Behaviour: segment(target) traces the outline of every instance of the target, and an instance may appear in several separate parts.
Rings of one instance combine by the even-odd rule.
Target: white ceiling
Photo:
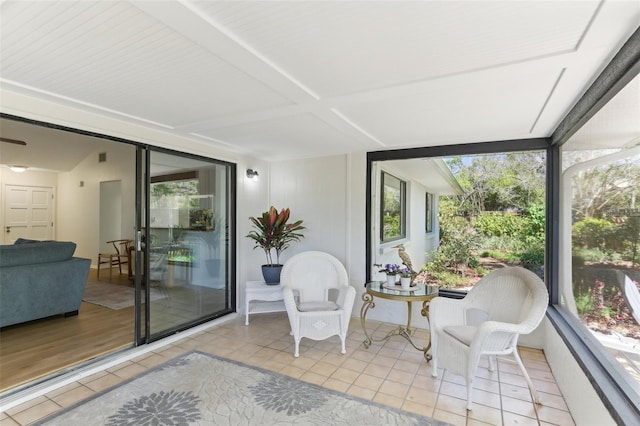
[[[373,2],[305,1],[295,2],[241,1],[67,1],[55,2],[6,0],[0,3],[0,88],[153,127],[232,151],[272,161],[355,152],[550,136],[560,121],[640,23],[640,1],[389,1]],[[9,135],[2,124],[2,136],[28,140],[29,134]],[[635,136],[640,135],[640,120],[635,120]]]
[[[10,139],[26,142],[26,146],[10,143],[0,143],[0,164],[11,165],[23,165],[35,170],[48,171],[70,171],[91,154],[98,152],[107,147],[110,142],[102,139],[25,123],[20,121],[0,119],[0,136]]]

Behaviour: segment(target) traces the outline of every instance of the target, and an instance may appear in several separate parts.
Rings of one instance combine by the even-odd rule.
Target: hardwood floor
[[[110,309],[82,301],[78,316],[69,317],[57,316],[8,327],[0,330],[0,393],[23,384],[74,366],[103,355],[133,345],[134,331],[134,307],[117,310]],[[109,274],[102,271],[100,280],[124,285],[131,285],[126,275],[120,275],[114,270],[113,279],[109,281]],[[95,270],[90,270],[89,280],[96,280]]]
[[[133,345],[134,341],[134,306],[115,310],[82,301],[78,316],[69,317],[57,316],[8,327],[0,330],[0,393],[24,384],[70,368],[99,357]],[[165,297],[151,303],[151,334],[153,335],[222,311],[229,305],[228,294],[225,290],[189,285],[185,282],[177,283],[172,281],[172,285],[161,287]],[[90,270],[88,280],[128,286],[133,286],[126,274],[120,275],[114,267],[112,279],[104,269],[98,281],[95,270]]]

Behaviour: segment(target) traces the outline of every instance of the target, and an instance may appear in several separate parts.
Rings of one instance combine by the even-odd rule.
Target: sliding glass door
[[[4,166],[0,184],[6,195],[0,199],[0,211],[7,212],[19,204],[18,194],[42,193],[48,202],[37,206],[47,218],[47,232],[20,233],[20,228],[4,213],[5,244],[10,244],[19,237],[73,242],[76,246],[73,257],[91,259],[83,293],[76,295],[79,308],[76,316],[54,315],[5,325],[0,331],[0,392],[12,392],[39,383],[115,352],[148,343],[162,337],[232,312],[235,305],[235,165],[223,162],[148,146],[140,143],[0,113],[0,137],[29,142],[19,146],[22,155],[38,164],[21,173],[14,173]],[[132,240],[133,244],[116,246],[121,252],[117,263],[105,259],[106,253],[114,252],[113,240]],[[8,161],[10,153],[3,147],[3,159]]]
[[[139,285],[145,290],[139,308],[139,341],[152,341],[201,322],[232,312],[235,305],[233,251],[233,186],[235,170],[231,164],[152,150],[142,150],[144,154],[140,156],[139,167],[142,171],[145,202],[141,203],[140,234],[136,257],[142,267],[139,273]]]

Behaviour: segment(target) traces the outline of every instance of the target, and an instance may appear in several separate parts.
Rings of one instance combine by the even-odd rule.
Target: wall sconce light
[[[28,167],[23,165],[12,165],[11,167],[10,165],[10,170],[17,173],[21,173],[26,171]]]
[[[252,181],[257,181],[259,177],[259,175],[258,171],[251,169],[247,169],[246,174],[247,178],[254,180]]]

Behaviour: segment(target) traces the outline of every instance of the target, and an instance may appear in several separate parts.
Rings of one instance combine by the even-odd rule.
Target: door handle
[[[10,226],[6,226],[6,233],[10,233]]]

